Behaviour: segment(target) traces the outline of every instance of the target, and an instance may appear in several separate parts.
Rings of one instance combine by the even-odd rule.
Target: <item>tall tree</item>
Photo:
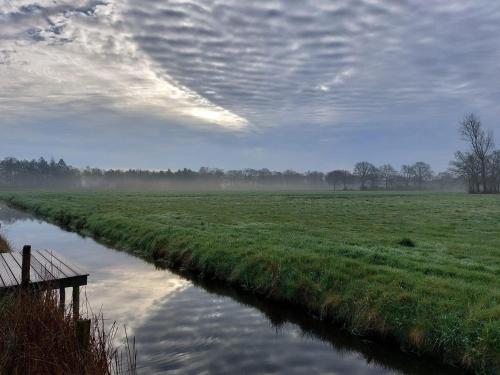
[[[366,190],[366,183],[376,171],[377,169],[374,165],[366,161],[356,163],[354,169],[354,174],[359,177],[360,181],[360,190]]]
[[[412,178],[414,174],[414,171],[412,170],[412,166],[408,165],[402,165],[401,170],[401,175],[404,182],[405,188],[408,189],[411,182]]]
[[[337,185],[341,184],[344,179],[344,177],[345,171],[341,170],[335,170],[327,173],[325,177],[325,181],[330,185],[333,186],[333,189],[335,192]]]
[[[499,193],[500,193],[500,150],[495,150],[497,151],[494,151],[491,157],[491,170],[490,175],[491,173],[492,187],[492,192]]]
[[[393,168],[391,164],[385,164],[379,168],[380,175],[382,178],[384,182],[385,188],[387,191],[392,186],[394,179],[397,175],[397,171]]]
[[[480,167],[477,158],[472,154],[468,152],[463,152],[459,151],[455,153],[455,159],[450,163],[451,165],[450,170],[457,176],[461,178],[467,182],[468,188],[469,193],[476,193],[480,192]]]
[[[433,173],[430,165],[424,162],[420,161],[412,165],[412,169],[414,178],[418,186],[419,190],[421,190],[423,186],[423,183],[431,179],[433,175]]]
[[[479,163],[481,184],[483,192],[489,192],[487,172],[488,168],[488,162],[492,152],[494,145],[493,135],[492,132],[485,132],[483,129],[479,118],[472,113],[464,116],[464,117],[460,124],[460,133],[464,141],[468,142],[472,153]]]

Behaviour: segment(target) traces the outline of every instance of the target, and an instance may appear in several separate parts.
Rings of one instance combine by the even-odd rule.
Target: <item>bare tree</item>
[[[374,174],[377,169],[375,166],[368,162],[364,161],[363,162],[359,162],[355,164],[354,170],[354,174],[359,177],[360,181],[360,190],[366,190],[366,183]]]
[[[500,150],[495,150],[497,151],[494,151],[491,157],[491,173],[490,171],[492,183],[491,181],[492,192],[499,193],[500,193]]]
[[[478,160],[480,169],[480,176],[483,192],[489,192],[487,170],[488,172],[488,162],[492,152],[494,145],[493,135],[492,132],[485,132],[482,128],[480,120],[472,112],[464,117],[460,124],[460,132],[462,139],[468,143],[474,156]]]
[[[432,178],[433,174],[432,170],[430,165],[424,162],[419,161],[412,165],[411,168],[413,172],[413,177],[416,182],[418,186],[419,190],[421,190],[424,182],[429,180]]]
[[[411,165],[402,165],[401,170],[401,175],[404,182],[405,188],[408,189],[412,179],[414,172]]]
[[[480,167],[477,158],[472,154],[468,152],[463,152],[459,151],[455,153],[455,160],[450,163],[451,165],[450,170],[457,176],[463,179],[467,182],[468,188],[469,193],[475,193],[480,192],[480,183],[479,179],[480,173]]]
[[[335,171],[328,172],[325,177],[325,180],[328,184],[333,186],[334,192],[336,189],[337,185],[342,184],[343,186],[343,190],[347,190],[347,183],[348,183],[351,176],[350,172],[346,170],[333,170]]]
[[[336,190],[336,186],[341,183],[341,175],[339,170],[335,170],[327,173],[325,177],[325,181],[330,185],[333,186],[333,190],[335,191]]]
[[[350,171],[348,170],[342,170],[341,181],[343,185],[343,190],[347,190],[347,185],[351,182],[353,177]]]
[[[391,164],[385,164],[379,168],[380,175],[382,178],[384,182],[385,188],[387,191],[391,187],[397,174],[396,170],[393,168]]]

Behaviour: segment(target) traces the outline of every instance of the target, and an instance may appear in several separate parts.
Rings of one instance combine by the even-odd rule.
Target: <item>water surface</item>
[[[126,326],[130,334],[135,336],[138,353],[138,369],[141,374],[329,374],[364,375],[400,374],[404,375],[457,374],[458,370],[437,364],[429,360],[403,353],[393,347],[382,345],[358,338],[325,324],[306,317],[289,306],[272,303],[217,284],[200,284],[167,270],[162,270],[136,257],[104,246],[89,238],[65,231],[54,225],[38,220],[27,214],[0,205],[0,220],[2,231],[16,250],[29,243],[33,248],[54,250],[83,266],[90,273],[88,286],[83,287],[93,312],[102,311],[105,318]]]

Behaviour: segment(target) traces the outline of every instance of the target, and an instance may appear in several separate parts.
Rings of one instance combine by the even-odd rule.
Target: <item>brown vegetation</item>
[[[0,253],[4,253],[12,251],[9,243],[0,233]]]
[[[0,300],[0,366],[2,373],[12,374],[106,374],[135,373],[135,355],[130,355],[133,351],[127,350],[124,358],[114,346],[114,334],[117,330],[113,327],[108,333],[104,330],[102,317],[92,317],[92,322],[89,347],[85,350],[79,347],[76,331],[76,322],[69,312],[62,312],[59,308],[56,295],[52,292],[33,293],[29,291],[19,291]],[[127,361],[125,367],[121,362]]]

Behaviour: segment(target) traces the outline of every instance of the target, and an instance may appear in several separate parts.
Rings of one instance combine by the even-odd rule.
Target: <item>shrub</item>
[[[399,245],[407,247],[415,247],[415,243],[412,239],[408,238],[402,238],[398,243]]]

